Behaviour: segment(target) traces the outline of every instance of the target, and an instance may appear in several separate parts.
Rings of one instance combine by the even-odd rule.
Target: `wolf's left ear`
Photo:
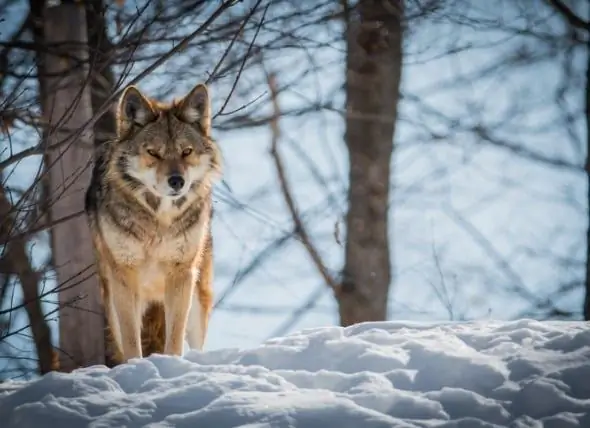
[[[117,136],[121,137],[127,134],[134,126],[143,127],[154,119],[156,114],[152,105],[148,99],[134,86],[129,86],[124,91],[119,100],[117,111]]]
[[[183,98],[178,105],[178,114],[181,120],[193,124],[199,124],[203,131],[205,131],[209,135],[211,123],[211,108],[208,87],[204,84],[199,84],[193,88],[188,95]]]

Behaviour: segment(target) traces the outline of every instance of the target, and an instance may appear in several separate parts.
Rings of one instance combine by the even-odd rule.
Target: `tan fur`
[[[133,87],[125,89],[118,106],[117,123],[118,136],[99,150],[91,182],[86,195],[86,209],[93,238],[99,276],[109,327],[109,341],[113,342],[113,360],[120,362],[156,352],[181,356],[185,337],[192,348],[203,349],[212,303],[213,258],[211,230],[211,185],[221,172],[221,158],[217,145],[210,139],[210,108],[208,90],[204,85],[197,85],[186,97],[169,105],[150,100]]]

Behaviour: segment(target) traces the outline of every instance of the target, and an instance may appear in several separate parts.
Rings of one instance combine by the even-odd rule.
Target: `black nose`
[[[176,191],[180,190],[184,185],[185,181],[184,178],[180,175],[173,175],[168,178],[168,183],[171,188]]]

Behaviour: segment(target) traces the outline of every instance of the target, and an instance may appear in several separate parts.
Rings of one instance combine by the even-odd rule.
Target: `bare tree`
[[[364,321],[375,321],[387,319],[388,298],[391,281],[390,231],[389,222],[391,166],[402,68],[403,12],[403,2],[359,1],[354,10],[345,4],[347,48],[346,65],[346,128],[345,139],[348,150],[350,163],[345,256],[341,293],[337,294],[341,325],[349,325]]]
[[[333,292],[338,303],[341,325],[346,326],[365,321],[378,321],[387,319],[388,296],[391,283],[391,266],[389,223],[391,163],[402,67],[403,13],[403,2],[382,2],[360,0],[354,7],[343,1],[344,37],[346,41],[346,106],[345,110],[346,132],[344,138],[350,161],[345,256],[342,278],[338,280],[325,265],[298,211],[278,148],[280,137],[278,118],[282,113],[278,105],[278,90],[275,74],[266,74],[273,104],[271,153],[274,160],[282,191],[294,225],[294,229],[322,278]]]
[[[51,200],[51,218],[56,219],[69,217],[84,210],[84,194],[90,175],[89,165],[93,155],[93,141],[91,132],[84,133],[72,141],[72,130],[81,129],[93,116],[89,84],[87,86],[88,65],[86,16],[84,6],[76,3],[65,3],[45,9],[44,32],[47,53],[44,59],[43,84],[47,91],[42,106],[48,128],[47,137],[49,165],[46,166],[49,176]],[[88,226],[83,216],[78,216],[52,227],[52,254],[58,281],[62,286],[59,293],[60,307],[60,331],[61,369],[68,371],[83,365],[94,364],[104,364],[104,351],[102,307],[99,287],[93,271],[94,258]]]

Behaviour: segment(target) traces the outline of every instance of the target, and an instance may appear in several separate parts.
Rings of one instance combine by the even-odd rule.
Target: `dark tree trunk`
[[[388,299],[391,282],[391,257],[389,245],[389,211],[391,167],[402,64],[402,31],[403,1],[359,0],[355,8],[347,11],[346,108],[346,127],[345,138],[350,160],[347,225],[347,237],[345,251],[345,262],[341,290],[337,295],[341,325],[345,326],[360,322],[385,320],[387,316]]]
[[[91,75],[90,87],[92,108],[94,112],[99,111],[104,103],[113,91],[115,84],[115,78],[112,69],[112,62],[114,58],[114,50],[107,33],[104,0],[91,0],[86,3],[86,17]],[[116,123],[113,109],[109,109],[94,125],[94,141],[95,149],[99,149],[102,144],[115,136],[116,128]],[[110,367],[116,366],[116,362],[109,351],[110,336],[106,314],[102,315],[106,326],[104,335],[105,351],[105,364]]]
[[[86,3],[86,16],[90,64],[91,68],[91,100],[93,111],[98,111],[114,90],[115,82],[115,78],[112,69],[112,63],[114,60],[114,50],[107,33],[104,0],[91,0]],[[114,114],[114,110],[111,109],[99,118],[94,127],[94,140],[96,146],[100,146],[102,143],[115,136],[116,126]]]
[[[587,152],[586,156],[585,169],[587,180],[587,191],[588,227],[586,233],[586,256],[585,289],[584,316],[584,320],[590,320],[590,46],[587,46],[587,53],[586,77],[585,98],[586,131],[586,148]]]

